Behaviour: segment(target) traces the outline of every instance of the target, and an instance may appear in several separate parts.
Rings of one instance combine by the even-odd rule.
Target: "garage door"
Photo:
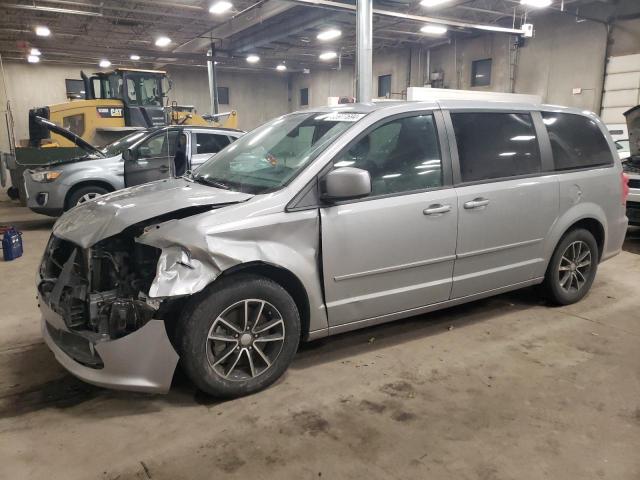
[[[604,122],[609,125],[625,124],[624,112],[640,103],[640,54],[620,56],[609,57],[606,69],[603,100],[601,116]]]

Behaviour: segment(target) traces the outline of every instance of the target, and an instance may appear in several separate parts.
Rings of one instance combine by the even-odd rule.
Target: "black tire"
[[[19,190],[18,188],[14,186],[10,186],[9,188],[8,186],[7,193],[8,197],[12,200],[18,200],[20,199],[20,195]]]
[[[101,186],[95,185],[86,185],[88,186],[81,187],[72,192],[67,198],[65,205],[65,211],[66,211],[76,206],[80,200],[86,195],[90,195],[94,194],[99,195],[103,195],[109,193],[109,190]]]
[[[592,233],[584,229],[574,229],[565,234],[558,244],[550,261],[545,276],[544,285],[547,296],[552,303],[559,305],[569,305],[581,300],[589,291],[595,278],[599,261],[599,253],[597,243]],[[572,259],[572,245],[579,245],[575,248],[588,249],[590,262],[589,266],[576,269],[577,266],[586,262],[567,262],[567,258]],[[584,255],[584,250],[580,250],[579,256]],[[567,275],[575,275],[575,277],[567,279]],[[583,283],[579,283],[580,278],[584,279]],[[568,253],[568,257],[563,256]]]
[[[271,385],[286,371],[297,350],[300,338],[300,317],[295,302],[283,287],[271,280],[257,275],[238,274],[221,279],[203,292],[192,297],[183,311],[176,332],[176,341],[184,370],[197,387],[206,393],[219,398],[234,398],[254,393]],[[248,345],[241,343],[242,338],[249,333],[254,336],[253,328],[244,331],[239,340],[227,340],[223,343],[207,339],[210,333],[217,335],[213,329],[220,316],[234,306],[248,299],[255,299],[265,301],[275,308],[270,311],[259,310],[259,302],[250,300],[249,309],[253,309],[248,317],[257,318],[256,325],[263,319],[261,326],[282,320],[282,331],[284,338],[278,351],[275,343],[263,343],[269,335]],[[258,350],[269,355],[266,348],[271,348],[274,356],[268,366],[258,355]],[[220,365],[215,365],[231,349],[228,362],[233,363],[236,357],[240,358],[234,371],[225,359]],[[233,377],[225,377],[226,368],[233,370]],[[230,316],[229,322],[240,327],[241,321],[233,321]],[[252,377],[254,364],[257,370],[265,368]],[[239,337],[230,330],[226,331],[232,336]],[[253,355],[253,364],[248,362]]]

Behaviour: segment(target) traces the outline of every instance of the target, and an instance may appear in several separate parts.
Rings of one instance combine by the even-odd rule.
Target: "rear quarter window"
[[[556,171],[605,166],[612,165],[614,160],[607,141],[595,120],[585,116],[575,114],[542,112],[543,121],[546,126],[551,144],[555,168]]]

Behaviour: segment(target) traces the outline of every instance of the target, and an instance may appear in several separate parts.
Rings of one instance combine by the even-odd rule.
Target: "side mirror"
[[[124,161],[128,162],[129,161],[135,161],[136,159],[136,154],[135,150],[131,149],[127,149],[122,153],[122,157]]]
[[[369,172],[365,170],[352,167],[341,167],[331,171],[324,177],[322,199],[329,202],[343,200],[362,198],[367,196],[372,192],[371,178]]]

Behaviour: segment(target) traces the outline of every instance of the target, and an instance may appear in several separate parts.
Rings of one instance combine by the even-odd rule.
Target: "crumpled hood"
[[[105,238],[118,234],[128,227],[143,221],[191,207],[212,206],[236,203],[248,200],[253,195],[240,192],[223,190],[181,179],[171,179],[146,184],[117,191],[97,198],[74,208],[64,214],[53,227],[53,234],[76,244],[84,249]]]

